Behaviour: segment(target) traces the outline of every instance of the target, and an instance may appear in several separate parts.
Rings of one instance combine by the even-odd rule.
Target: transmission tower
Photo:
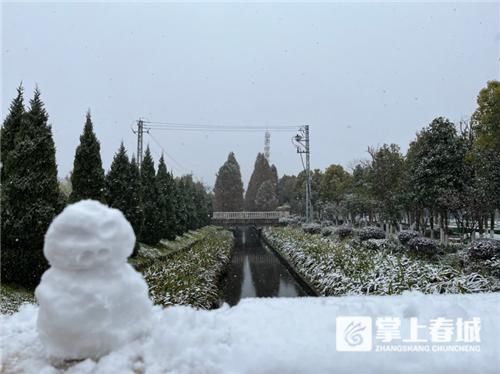
[[[271,136],[269,131],[266,131],[265,134],[265,140],[264,151],[264,155],[268,162],[270,161],[270,136]]]

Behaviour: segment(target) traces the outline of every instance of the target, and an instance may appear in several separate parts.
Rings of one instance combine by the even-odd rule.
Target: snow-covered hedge
[[[321,231],[321,225],[316,223],[304,223],[306,224],[302,224],[302,228],[305,233],[314,234],[319,234]]]
[[[326,226],[321,229],[321,232],[322,236],[327,237],[332,235],[334,231],[334,228],[330,226]]]
[[[230,232],[211,227],[203,229],[204,237],[196,242],[187,249],[175,251],[171,254],[158,259],[155,263],[143,270],[144,275],[149,287],[150,295],[155,304],[159,304],[164,306],[176,304],[187,305],[205,309],[209,309],[217,305],[219,298],[219,288],[221,275],[225,270],[230,258],[231,249],[233,244],[233,238]]]
[[[385,233],[383,229],[376,227],[371,226],[360,229],[358,233],[360,240],[365,241],[363,240],[374,239],[384,239],[385,237]]]
[[[338,227],[335,231],[335,233],[341,240],[349,237],[352,236],[353,232],[353,231],[352,227],[346,226],[340,226],[342,227]]]
[[[379,295],[398,294],[406,290],[418,290],[425,293],[463,293],[495,291],[500,290],[499,281],[474,272],[467,273],[458,268],[431,262],[424,258],[414,258],[400,252],[392,251],[390,241],[380,241],[379,250],[375,251],[367,250],[365,243],[355,240],[340,242],[318,236],[312,237],[300,231],[289,228],[268,228],[263,231],[263,235],[270,244],[283,255],[301,276],[322,295],[375,294]]]
[[[408,244],[409,248],[417,254],[422,255],[431,255],[435,254],[437,250],[437,246],[436,242],[432,239],[427,238],[423,237],[414,237],[413,239],[409,240]]]
[[[364,240],[363,244],[365,247],[371,250],[396,250],[396,244],[391,241],[387,239],[369,239],[365,241]]]
[[[402,230],[404,231],[400,231],[398,235],[398,240],[399,240],[401,244],[406,245],[412,239],[421,236],[421,235],[418,231],[410,230]]]
[[[494,257],[500,257],[500,241],[492,239],[481,239],[471,243],[467,249],[469,257],[474,260],[490,260]]]
[[[300,223],[300,217],[296,216],[289,216],[287,217],[280,217],[278,220],[278,222],[282,225],[296,225]]]

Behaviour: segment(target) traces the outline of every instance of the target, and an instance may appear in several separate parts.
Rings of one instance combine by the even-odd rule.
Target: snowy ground
[[[425,295],[418,293],[406,293],[399,296],[354,296],[334,298],[258,299],[245,299],[237,307],[205,311],[179,306],[163,309],[155,306],[153,331],[150,336],[140,341],[133,342],[103,358],[97,363],[90,360],[74,363],[55,363],[55,367],[46,359],[35,326],[38,307],[31,305],[25,306],[15,315],[0,315],[0,331],[3,362],[2,373],[54,373],[63,371],[69,373],[262,373],[412,373],[498,373],[500,369],[500,323],[498,319],[500,297],[499,293],[463,295]],[[402,339],[410,337],[410,317],[417,317],[420,326],[433,324],[431,320],[441,317],[456,321],[461,317],[465,322],[480,317],[480,341],[472,344],[481,352],[432,352],[403,352],[375,352],[381,344],[404,345],[399,339],[386,344],[375,338],[379,332],[376,317],[400,318]],[[373,350],[369,352],[336,352],[336,319],[340,316],[373,316],[372,338],[364,340],[373,342]],[[455,346],[464,347],[464,343],[456,343],[456,331],[452,330],[451,343],[434,343],[433,347]],[[418,338],[426,338],[427,328],[419,327]]]

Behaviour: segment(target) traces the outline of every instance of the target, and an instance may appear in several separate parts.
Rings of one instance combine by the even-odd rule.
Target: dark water
[[[224,290],[223,301],[231,305],[235,305],[239,302],[241,298],[254,297],[291,297],[306,296],[307,294],[295,280],[274,253],[262,246],[256,231],[251,228],[245,231],[241,231],[235,235],[237,240],[233,252],[231,267],[228,273]]]

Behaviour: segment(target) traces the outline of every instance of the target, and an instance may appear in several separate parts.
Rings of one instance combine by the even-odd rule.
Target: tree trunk
[[[430,214],[430,238],[433,239],[434,239],[434,215],[432,211]]]
[[[491,214],[490,219],[490,230],[491,228],[490,234],[490,238],[494,238],[495,220],[495,214],[494,210]]]
[[[480,238],[483,238],[483,217],[480,217],[479,220],[479,234]]]
[[[444,225],[444,219],[443,214],[444,213],[440,212],[439,217],[439,225],[440,239],[439,237],[440,244],[443,244],[444,242],[444,229],[443,231]]]
[[[445,211],[444,218],[444,245],[447,246],[448,244],[448,213],[449,212]]]

